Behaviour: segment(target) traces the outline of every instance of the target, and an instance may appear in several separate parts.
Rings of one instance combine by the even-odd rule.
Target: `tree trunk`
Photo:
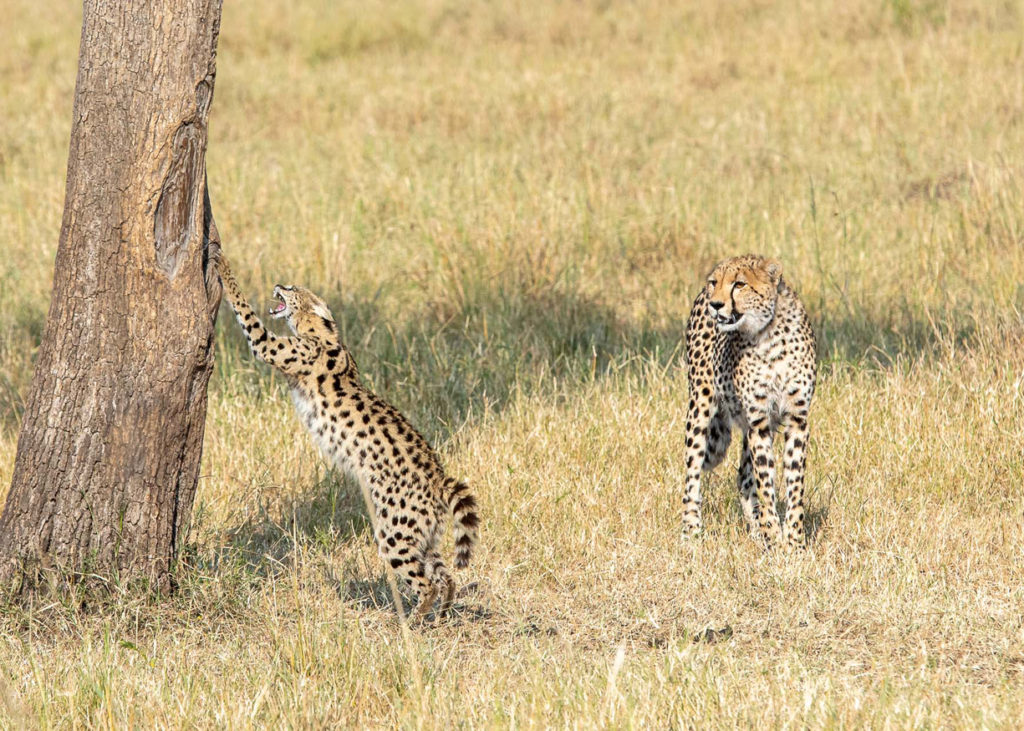
[[[177,551],[189,521],[199,471],[219,285],[206,251],[217,243],[205,178],[208,114],[213,90],[221,0],[85,0],[63,217],[50,308],[20,433],[12,484],[0,522],[0,585],[17,590],[31,587],[41,568],[118,582],[146,579],[158,590],[169,590]]]

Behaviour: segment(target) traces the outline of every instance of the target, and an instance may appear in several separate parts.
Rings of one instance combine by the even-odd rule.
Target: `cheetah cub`
[[[298,416],[328,460],[354,476],[372,502],[374,532],[380,555],[416,594],[417,604],[413,621],[422,621],[440,596],[439,612],[450,608],[456,586],[438,551],[448,513],[454,517],[455,567],[466,567],[477,539],[476,503],[465,484],[446,475],[435,452],[399,411],[363,386],[354,359],[340,340],[335,320],[324,301],[305,288],[279,285],[274,288],[275,303],[270,309],[270,317],[285,320],[294,337],[280,337],[268,331],[244,298],[225,257],[219,257],[218,268],[226,296],[255,356],[285,375]]]
[[[786,513],[781,532],[787,550],[805,547],[803,494],[806,450],[808,439],[808,413],[815,386],[815,339],[806,311],[793,290],[783,281],[780,262],[755,255],[747,255],[724,260],[713,269],[693,306],[686,330],[689,394],[685,447],[686,480],[683,519],[685,536],[702,530],[700,483],[701,470],[712,470],[723,460],[731,439],[731,425],[738,425],[744,436],[738,479],[741,506],[751,532],[770,549],[780,541],[780,522],[775,503],[773,441],[774,430],[782,426],[785,437],[784,473]]]

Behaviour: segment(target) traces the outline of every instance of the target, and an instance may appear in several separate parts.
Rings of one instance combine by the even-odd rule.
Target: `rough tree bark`
[[[221,289],[206,252],[216,238],[205,178],[208,115],[213,91],[222,0],[85,0],[63,218],[56,260],[52,300],[23,419],[11,488],[0,521],[0,586],[22,591],[32,586],[40,567],[123,582],[145,579],[161,591],[171,588],[177,549],[189,520],[198,477],[206,410],[206,390],[212,366],[213,327]]]

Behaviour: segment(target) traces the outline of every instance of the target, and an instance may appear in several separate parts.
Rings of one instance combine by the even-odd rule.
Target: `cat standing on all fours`
[[[753,254],[727,259],[715,267],[693,305],[686,333],[689,393],[685,449],[686,479],[683,522],[684,535],[694,535],[702,530],[700,483],[701,470],[712,470],[723,460],[731,439],[731,427],[735,424],[743,431],[743,446],[738,478],[741,505],[752,533],[770,549],[782,541],[788,550],[805,548],[803,495],[808,435],[808,414],[816,380],[816,343],[807,313],[794,291],[783,280],[780,262]],[[786,439],[783,465],[786,511],[782,529],[775,505],[773,434],[781,425]]]

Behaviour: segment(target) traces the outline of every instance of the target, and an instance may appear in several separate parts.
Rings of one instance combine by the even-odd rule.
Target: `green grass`
[[[0,728],[35,727],[647,727],[1018,727],[1024,724],[1024,585],[1022,524],[1024,336],[1024,5],[1014,0],[810,2],[478,3],[426,0],[283,4],[254,0],[225,6],[208,156],[210,189],[221,235],[243,286],[260,302],[277,282],[305,284],[328,298],[367,380],[409,415],[478,494],[484,519],[481,551],[458,580],[477,585],[459,598],[460,618],[406,636],[400,629],[356,487],[327,468],[295,421],[281,381],[251,359],[231,318],[221,316],[202,473],[182,590],[169,600],[68,598],[0,612]],[[685,375],[679,369],[681,331],[700,282],[716,259],[752,250],[778,257],[810,309],[821,347],[808,476],[811,550],[805,558],[766,556],[744,535],[734,487],[735,454],[705,482],[706,537],[680,542]],[[0,499],[10,481],[20,414],[48,304],[59,227],[79,31],[76,4],[1,0],[0,68]]]

